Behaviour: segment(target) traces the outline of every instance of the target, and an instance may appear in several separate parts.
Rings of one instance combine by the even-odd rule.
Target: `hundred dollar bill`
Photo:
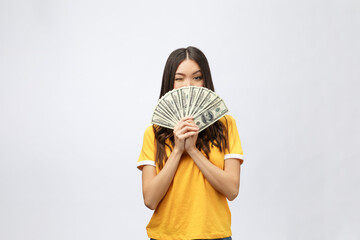
[[[173,91],[170,92],[170,96],[171,96],[173,100],[172,102],[174,106],[177,110],[177,111],[179,114],[179,120],[183,117],[181,109],[180,102],[179,98],[178,91],[171,90]]]
[[[208,89],[204,88],[200,88],[196,96],[195,97],[194,104],[193,102],[192,109],[190,111],[190,116],[192,116],[196,115],[198,108],[199,105],[202,100],[203,100],[205,93],[207,93]]]
[[[221,98],[218,95],[211,91],[208,91],[203,99],[199,104],[198,108],[198,112],[202,112],[204,109],[208,108],[219,100]]]
[[[187,116],[193,116],[196,123],[201,131],[212,124],[227,113],[228,110],[223,100],[215,93],[208,88],[191,86],[172,90],[167,93],[162,97],[161,97],[153,111],[152,123],[167,128],[173,129],[180,119]]]
[[[195,100],[196,100],[196,97],[200,89],[200,87],[190,87],[189,100],[188,108],[187,112],[187,116],[190,116],[191,111]]]
[[[183,116],[186,117],[188,113],[189,101],[189,99],[190,87],[183,87],[185,88],[180,88],[181,103],[183,112]]]
[[[176,125],[177,121],[174,120],[168,115],[160,109],[159,104],[156,109],[154,111],[153,116],[155,116],[159,118],[162,118],[163,120],[173,124]]]
[[[177,101],[178,99],[179,108],[180,108],[179,110],[182,117],[185,117],[184,113],[183,109],[184,111],[184,108],[182,98],[183,97],[182,94],[182,88],[179,89],[175,92],[176,96],[175,94]]]
[[[169,94],[165,94],[160,101],[163,102],[166,107],[169,111],[173,113],[174,118],[179,120],[181,119],[180,114],[177,108],[171,95]]]
[[[172,129],[174,129],[174,125],[167,121],[166,121],[163,119],[154,114],[153,115],[151,123],[157,125],[167,128]]]
[[[200,132],[215,122],[222,117],[227,113],[228,113],[228,109],[223,101],[221,101],[219,102],[195,117],[194,116],[194,120],[195,124],[199,127],[199,132]]]
[[[171,110],[169,110],[164,104],[164,102],[159,101],[155,109],[155,111],[157,111],[161,113],[172,120],[175,124],[176,123],[179,121],[175,118],[174,114],[172,114]]]

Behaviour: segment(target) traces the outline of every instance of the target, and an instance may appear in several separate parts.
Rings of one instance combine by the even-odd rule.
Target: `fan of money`
[[[170,91],[160,98],[153,112],[151,123],[157,125],[167,128],[173,129],[180,119],[187,116],[192,116],[196,124],[199,128],[199,132],[206,128],[228,113],[228,109],[222,99],[215,93],[209,89],[202,87],[190,86],[176,89]]]

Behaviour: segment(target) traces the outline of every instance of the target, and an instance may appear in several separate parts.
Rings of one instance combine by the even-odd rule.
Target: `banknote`
[[[152,124],[158,125],[164,127],[172,129],[176,126],[174,125],[162,118],[154,114],[153,115],[152,120]]]
[[[200,103],[203,99],[206,92],[210,90],[205,88],[200,88],[197,93],[197,95],[196,95],[191,109],[189,114],[191,115],[189,116],[193,116],[196,112],[198,109]]]
[[[227,113],[228,113],[228,109],[223,101],[219,101],[219,102],[207,109],[206,109],[202,112],[193,118],[195,123],[199,128],[199,132],[200,132],[215,122]]]
[[[151,123],[157,125],[174,130],[175,125],[183,118],[187,116],[192,116],[200,131],[204,130],[206,128],[228,113],[228,109],[225,104],[222,98],[214,92],[207,88],[191,86],[175,89],[170,91],[160,98],[153,112]]]

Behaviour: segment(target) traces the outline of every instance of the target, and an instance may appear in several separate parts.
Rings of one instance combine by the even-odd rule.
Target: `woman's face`
[[[175,89],[187,86],[194,86],[203,87],[204,85],[203,75],[199,66],[194,60],[189,59],[185,59],[184,61],[180,63],[176,71],[175,76],[174,85],[174,89]]]

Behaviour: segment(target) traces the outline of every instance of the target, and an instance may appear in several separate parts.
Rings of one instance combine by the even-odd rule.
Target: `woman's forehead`
[[[199,70],[201,71],[200,67],[199,66],[196,61],[190,59],[186,59],[180,63],[176,71],[176,73],[188,73],[193,74],[199,71]]]

